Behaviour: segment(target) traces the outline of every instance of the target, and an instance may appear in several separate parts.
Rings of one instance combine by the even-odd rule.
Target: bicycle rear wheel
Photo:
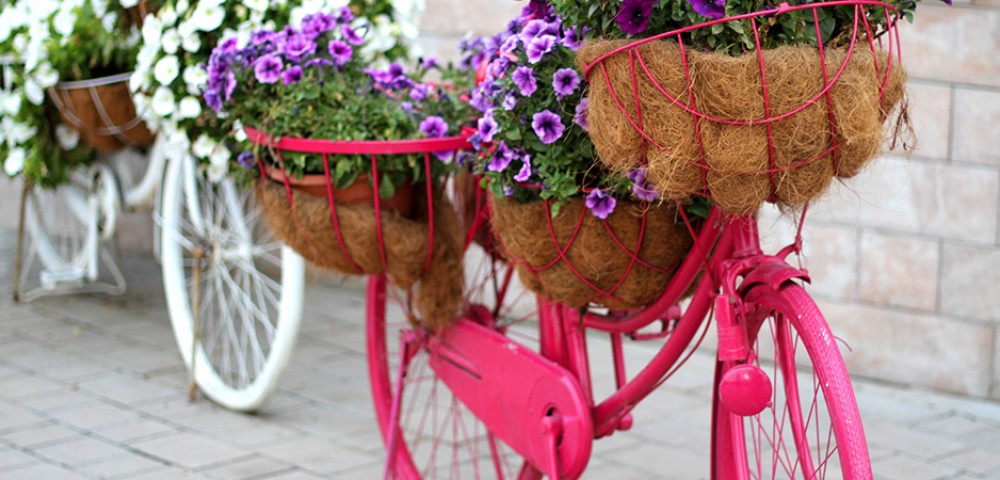
[[[719,379],[737,364],[722,361],[717,367],[716,392],[714,399],[713,476],[719,479],[809,479],[842,478],[850,480],[873,478],[860,416],[847,371],[833,335],[818,308],[800,285],[788,283],[776,290],[767,285],[754,285],[743,297],[748,337],[753,350],[749,364],[759,366],[771,379],[773,386],[770,404],[758,414],[744,417],[730,412],[718,399]]]
[[[194,372],[194,380],[205,395],[226,408],[241,411],[253,411],[262,407],[275,387],[293,352],[301,320],[304,280],[304,260],[272,237],[262,224],[258,224],[259,214],[249,190],[239,188],[228,178],[216,184],[203,178],[192,159],[170,162],[164,182],[161,249],[165,294],[176,340],[186,367]]]
[[[434,333],[412,325],[407,320],[406,293],[395,288],[382,276],[374,276],[368,281],[367,330],[369,372],[375,410],[388,453],[387,471],[396,479],[536,479],[542,476],[498,438],[462,404],[430,366],[431,359],[426,342]],[[535,317],[533,313],[511,308],[513,302],[504,300],[512,280],[513,268],[474,246],[465,258],[476,258],[467,269],[465,316],[536,348],[531,341],[537,336],[521,321]]]

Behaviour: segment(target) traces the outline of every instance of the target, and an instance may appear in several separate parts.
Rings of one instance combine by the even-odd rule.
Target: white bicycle
[[[192,396],[195,385],[207,396],[228,409],[247,411],[259,410],[273,391],[290,358],[299,330],[303,302],[304,260],[271,236],[259,218],[251,190],[239,188],[231,179],[209,183],[192,157],[172,151],[158,139],[145,156],[130,148],[99,157],[92,166],[75,169],[68,183],[49,190],[26,183],[22,197],[15,274],[15,300],[28,301],[47,295],[84,292],[125,293],[125,279],[105,244],[114,237],[119,213],[153,207],[166,301],[175,335],[182,358],[192,375]],[[117,76],[55,87],[88,89],[99,105],[98,87],[124,78]],[[110,135],[120,135],[120,127],[105,124]],[[37,273],[37,285],[29,288],[28,275]],[[137,182],[133,171],[145,169]],[[112,280],[102,279],[102,265]]]

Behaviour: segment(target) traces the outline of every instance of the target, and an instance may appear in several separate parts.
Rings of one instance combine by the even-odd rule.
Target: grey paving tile
[[[898,455],[873,463],[873,469],[876,479],[885,480],[932,480],[949,476],[957,473],[957,468],[933,464],[903,455]]]
[[[138,379],[128,375],[112,373],[93,380],[83,381],[78,384],[80,388],[102,396],[116,402],[130,405],[162,398],[171,398],[184,395],[183,393],[143,380]]]
[[[59,443],[54,445],[33,449],[34,453],[48,459],[54,463],[77,466],[86,463],[91,463],[125,455],[127,452],[121,448],[92,438],[84,437],[74,441]]]
[[[129,454],[103,459],[104,460],[82,465],[77,467],[78,471],[86,475],[96,478],[106,479],[115,478],[130,478],[140,474],[149,473],[162,469],[164,464],[140,455],[128,453]]]
[[[381,461],[382,455],[369,454],[339,444],[332,441],[313,437],[301,437],[259,448],[260,453],[297,465],[314,473],[325,474],[350,470],[371,463]]]
[[[281,475],[292,472],[295,468],[292,464],[285,462],[262,456],[258,456],[243,459],[239,459],[229,464],[205,470],[206,474],[221,480],[240,480],[254,478],[271,478],[276,475]]]
[[[1,475],[14,479],[23,480],[85,480],[87,477],[68,469],[49,464],[41,463],[3,472],[0,472]]]
[[[248,450],[232,446],[204,436],[187,433],[181,433],[174,435],[136,443],[132,447],[152,456],[183,467],[197,469],[212,465],[225,463],[250,454]]]
[[[38,459],[19,450],[0,447],[0,472],[8,471],[15,468],[39,463]]]
[[[40,425],[45,423],[45,419],[21,407],[9,404],[0,403],[0,431],[16,429],[31,425]]]
[[[177,431],[175,427],[164,423],[150,420],[143,418],[139,418],[124,424],[116,424],[112,427],[95,429],[96,435],[121,444],[130,444],[140,440],[149,439],[156,436],[162,436],[173,433]]]
[[[975,448],[963,451],[938,459],[937,464],[953,466],[968,472],[979,474],[985,474],[1000,469],[1000,456],[997,452],[978,448]]]
[[[81,433],[75,430],[70,429],[60,425],[49,424],[33,428],[28,428],[14,431],[1,435],[0,438],[12,444],[22,448],[29,449],[43,445],[58,443],[81,437]]]
[[[82,405],[77,408],[69,409],[51,413],[51,416],[61,421],[82,429],[94,429],[105,426],[121,424],[133,421],[137,418],[136,414],[128,410],[107,404],[96,401]]]

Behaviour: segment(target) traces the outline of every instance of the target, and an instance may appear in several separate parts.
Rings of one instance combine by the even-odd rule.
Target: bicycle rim
[[[422,341],[432,333],[411,325],[407,320],[406,293],[396,289],[381,276],[374,276],[369,279],[367,323],[369,372],[375,409],[388,454],[386,465],[392,479],[528,479],[541,477],[519,455],[497,438],[471,413],[436,375],[429,365],[429,355]],[[526,319],[534,319],[534,313],[512,309],[512,301],[506,301],[501,292],[512,279],[512,268],[484,253],[475,245],[467,255],[467,279],[465,291],[467,316],[472,311],[487,323],[495,319],[493,327],[529,345],[537,338],[537,326],[524,324]],[[481,260],[468,262],[469,257]]]
[[[299,256],[273,238],[259,221],[259,212],[254,205],[252,191],[237,188],[229,178],[214,185],[194,171],[194,164],[181,161],[171,163],[164,183],[162,249],[164,287],[175,336],[186,366],[194,369],[195,381],[203,393],[216,402],[232,410],[253,411],[261,407],[275,387],[293,351],[301,319],[304,272],[304,262]],[[198,322],[198,348],[193,348],[196,317]],[[198,306],[194,305],[196,293]]]
[[[771,380],[773,389],[770,404],[758,415],[743,417],[728,412],[718,401],[716,392],[713,440],[714,477],[720,479],[871,479],[872,473],[859,412],[848,375],[833,335],[815,304],[799,285],[790,283],[777,290],[763,284],[751,288],[744,299],[748,332],[755,354],[749,363],[759,366]],[[724,362],[717,367],[717,379],[735,365],[731,362]]]

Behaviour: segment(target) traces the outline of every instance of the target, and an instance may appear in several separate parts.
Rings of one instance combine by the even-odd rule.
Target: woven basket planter
[[[84,81],[59,83],[48,91],[48,95],[57,108],[63,121],[80,132],[83,141],[98,151],[104,153],[112,153],[127,146],[138,147],[146,147],[153,143],[154,137],[137,113],[128,85],[130,73]]]
[[[589,69],[591,135],[603,162],[614,170],[627,171],[645,164],[649,181],[668,199],[686,199],[694,195],[708,195],[724,211],[735,214],[752,214],[767,200],[795,208],[821,195],[835,177],[846,178],[858,174],[881,150],[884,122],[903,97],[906,75],[896,57],[860,41],[852,50],[787,47],[748,53],[737,57],[682,48],[675,40],[657,40],[634,44],[628,41],[591,41],[583,47],[577,60],[581,69]]]
[[[527,288],[544,297],[574,307],[595,303],[619,310],[629,310],[647,305],[658,299],[677,268],[691,247],[692,239],[685,226],[677,224],[678,214],[672,202],[655,205],[619,201],[615,211],[604,221],[591,214],[582,197],[569,200],[560,209],[558,215],[552,217],[548,202],[542,201],[520,204],[512,200],[490,197],[494,230],[508,259],[515,264],[522,282]]]

